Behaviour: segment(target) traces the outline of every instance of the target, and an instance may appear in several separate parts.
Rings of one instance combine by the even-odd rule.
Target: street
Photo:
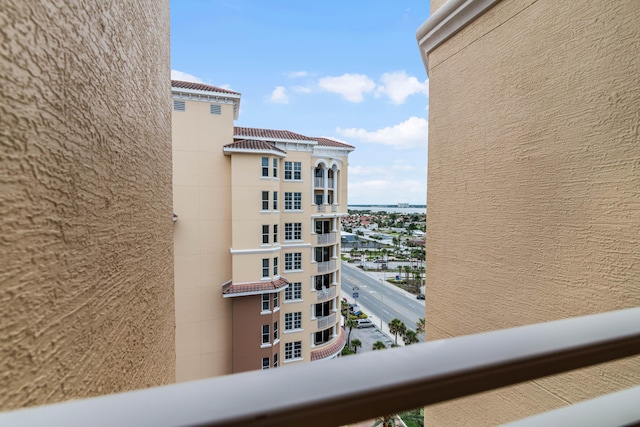
[[[383,282],[384,277],[382,273],[374,273],[381,276],[378,280],[351,264],[343,262],[341,271],[342,277],[341,283],[343,292],[350,296],[353,295],[354,287],[359,287],[357,303],[360,307],[366,308],[365,312],[373,315],[387,324],[394,318],[398,318],[409,328],[415,330],[418,319],[425,317],[425,308],[424,301],[418,300],[412,295],[407,293],[391,284]],[[388,273],[387,277],[391,277],[394,273]],[[420,333],[420,341],[424,340]]]

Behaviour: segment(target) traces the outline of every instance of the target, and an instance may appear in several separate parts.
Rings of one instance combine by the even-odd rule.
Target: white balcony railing
[[[337,239],[336,234],[338,233],[327,233],[323,234],[318,234],[317,237],[317,244],[320,245],[331,244],[335,244]]]
[[[317,211],[320,212],[326,212],[326,205],[322,205],[320,204],[318,205],[317,206]]]
[[[336,315],[337,314],[333,313],[327,316],[317,318],[317,330],[324,329],[335,324],[336,322]]]
[[[328,178],[328,187],[329,189],[333,189],[334,185],[334,179],[332,178]]]
[[[317,188],[324,188],[324,179],[320,177],[315,177],[314,180],[314,187]]]
[[[317,301],[318,302],[322,302],[329,299],[334,298],[336,295],[336,287],[332,286],[332,287],[328,288],[318,291],[316,291]]]
[[[294,425],[314,426],[343,425],[449,400],[591,365],[640,354],[640,307],[624,310],[424,343],[329,360],[324,363],[309,363],[244,373],[14,411],[0,413],[0,425],[19,426],[63,425],[71,427],[92,425],[137,426],[141,425],[164,426],[206,425],[213,426],[271,426]],[[582,425],[601,426],[637,425],[640,421],[640,386],[609,395],[518,422],[514,426]],[[277,394],[266,392],[265,384],[314,384],[313,388],[280,387]],[[335,381],[325,381],[328,367],[325,363],[331,363],[330,371],[335,378],[349,378],[337,387]]]
[[[338,205],[334,205],[336,204],[332,205],[331,206],[331,212],[337,212],[338,210]]]
[[[336,261],[334,260],[329,260],[331,261],[319,262],[317,263],[318,273],[324,273],[332,271],[336,269]]]

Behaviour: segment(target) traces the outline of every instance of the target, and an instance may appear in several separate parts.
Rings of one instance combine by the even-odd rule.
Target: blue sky
[[[172,78],[200,82],[236,90],[242,94],[238,126],[284,129],[310,136],[334,138],[357,147],[349,157],[349,204],[365,204],[426,203],[427,132],[428,128],[428,83],[415,38],[416,29],[429,17],[429,0],[366,1],[362,0],[289,1],[279,0],[171,0],[171,58]]]

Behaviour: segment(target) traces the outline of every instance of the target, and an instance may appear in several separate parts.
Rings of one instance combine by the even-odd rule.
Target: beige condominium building
[[[346,342],[340,323],[340,218],[347,213],[347,177],[348,155],[355,147],[325,138],[314,138],[283,130],[234,127],[240,101],[240,93],[204,84],[172,81],[173,115],[172,126],[174,172],[176,325],[176,378],[180,381],[337,357]]]
[[[432,340],[638,306],[640,301],[640,143],[638,130],[640,98],[640,3],[636,0],[604,1],[510,0],[431,1],[432,15],[417,33],[430,84],[427,252],[426,273],[426,337]],[[426,413],[426,424],[437,426],[495,425],[633,386],[640,380],[640,358],[633,357],[429,407]]]

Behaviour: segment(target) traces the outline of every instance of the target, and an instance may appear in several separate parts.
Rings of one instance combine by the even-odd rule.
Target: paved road
[[[342,278],[341,283],[343,292],[351,295],[355,286],[359,287],[359,296],[357,300],[358,305],[364,306],[369,312],[388,324],[391,319],[398,318],[405,323],[407,327],[415,330],[417,320],[425,316],[425,308],[424,301],[418,300],[413,296],[390,284],[383,282],[382,278],[377,279],[356,268],[343,262],[341,271]],[[420,336],[421,342],[424,337]]]

